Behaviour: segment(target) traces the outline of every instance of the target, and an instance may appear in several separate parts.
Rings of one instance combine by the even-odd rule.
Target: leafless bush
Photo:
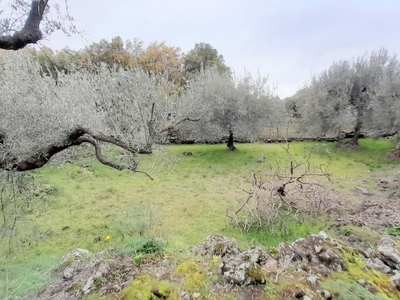
[[[284,256],[279,262],[279,268],[277,268],[274,282],[275,284],[278,283],[279,277],[281,274],[293,266],[292,261],[295,255],[294,253],[290,255],[284,255]]]
[[[17,235],[18,231],[17,223],[32,209],[35,187],[33,178],[28,174],[24,174],[12,172],[0,172],[0,243],[3,246],[7,245],[7,249],[2,247],[8,254],[11,252],[13,238]]]
[[[279,162],[264,169],[255,171],[253,170],[246,171],[243,177],[243,182],[241,190],[235,198],[235,208],[227,211],[227,215],[230,219],[231,225],[247,231],[254,228],[269,228],[274,234],[288,229],[287,222],[292,215],[299,224],[306,217],[314,217],[326,211],[333,196],[330,187],[331,180],[330,178],[331,174],[327,172],[328,165],[313,165],[310,160],[312,154],[316,147],[312,148],[298,161],[291,152],[289,142],[283,148],[289,159],[287,165],[283,168]]]

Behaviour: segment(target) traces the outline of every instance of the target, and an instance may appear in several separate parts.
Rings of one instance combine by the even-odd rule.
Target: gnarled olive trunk
[[[234,143],[233,131],[229,131],[229,135],[227,145],[228,149],[233,151],[236,150],[236,146],[235,148]]]
[[[356,123],[354,129],[354,135],[350,143],[357,147],[359,143],[358,141],[361,133],[361,129],[363,125],[365,112],[367,108],[367,104],[369,101],[368,88],[362,85],[360,78],[356,78],[354,82],[353,81],[353,86],[350,93],[350,104],[353,105],[356,111]]]
[[[356,125],[355,126],[354,131],[354,135],[351,142],[353,145],[358,146],[359,144],[359,138],[361,133],[362,123],[362,114],[359,110],[357,117]]]

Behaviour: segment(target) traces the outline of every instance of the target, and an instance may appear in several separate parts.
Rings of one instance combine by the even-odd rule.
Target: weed
[[[84,300],[107,300],[107,298],[96,294],[92,294],[92,295],[87,296],[82,299]]]
[[[400,227],[398,226],[391,226],[386,229],[388,234],[394,236],[398,237],[399,235],[400,237]]]
[[[271,284],[266,284],[264,288],[264,290],[267,294],[271,295],[275,295],[279,293],[280,292],[281,292],[279,288]]]
[[[95,288],[100,288],[104,286],[107,282],[107,279],[101,276],[99,277],[95,277],[94,280],[94,285],[97,287]]]
[[[121,253],[126,254],[155,254],[162,253],[164,250],[165,246],[165,242],[159,239],[151,238],[145,238],[142,237],[138,238],[131,238],[125,242],[124,246],[123,247],[120,251]]]
[[[175,270],[175,274],[183,276],[183,285],[191,292],[199,292],[206,295],[206,287],[209,280],[206,273],[199,262],[192,261],[188,261],[180,264]]]

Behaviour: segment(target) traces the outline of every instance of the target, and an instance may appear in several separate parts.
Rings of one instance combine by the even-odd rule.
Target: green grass
[[[320,232],[322,230],[326,230],[327,226],[327,223],[325,223],[320,220],[315,220],[298,224],[293,219],[287,222],[287,227],[283,228],[278,228],[278,232],[271,232],[270,230],[266,229],[251,230],[247,232],[245,231],[240,231],[234,228],[230,227],[222,229],[219,233],[226,236],[232,237],[238,240],[243,249],[251,245],[262,245],[266,247],[276,247],[282,242],[290,242],[296,239]]]
[[[92,159],[82,159],[63,166],[47,166],[34,172],[37,181],[46,186],[45,196],[33,203],[31,212],[18,222],[18,235],[13,238],[13,251],[7,260],[3,259],[8,248],[5,242],[0,244],[0,299],[7,299],[13,293],[28,294],[48,279],[48,273],[42,272],[52,266],[56,266],[60,257],[67,252],[79,247],[95,252],[117,247],[121,249],[135,237],[160,237],[167,241],[166,251],[173,253],[201,242],[206,235],[221,234],[236,238],[242,247],[255,244],[275,247],[282,241],[292,240],[323,229],[327,225],[319,221],[307,222],[302,225],[289,222],[290,235],[273,235],[267,230],[244,232],[232,228],[225,213],[234,204],[245,170],[265,168],[267,164],[284,167],[287,157],[281,144],[237,144],[238,151],[228,151],[225,145],[195,145],[167,146],[168,154],[164,160],[155,155],[143,157],[140,167],[154,177],[154,182],[143,174],[115,170],[100,164]],[[385,154],[395,145],[391,142],[383,141],[361,140],[362,149],[347,151],[336,149],[331,142],[324,146],[320,143],[292,143],[289,147],[298,161],[309,148],[316,147],[311,161],[316,164],[329,165],[329,170],[335,178],[346,178],[346,183],[339,183],[346,187],[349,179],[358,179],[372,171],[394,167],[393,163],[385,158]],[[256,159],[264,155],[268,160],[261,165]],[[185,151],[192,151],[194,156],[182,156]],[[32,281],[27,275],[36,277]]]
[[[5,263],[3,260],[0,266],[0,298],[4,300],[18,299],[26,295],[36,292],[38,288],[46,283],[51,276],[51,268],[55,266],[59,261],[60,257],[56,255],[40,256],[22,261],[16,260],[12,260]]]
[[[328,280],[322,283],[322,287],[327,290],[331,291],[335,298],[333,299],[344,300],[375,300],[390,299],[382,294],[376,295],[373,294],[363,287],[358,283],[353,281],[335,280]]]

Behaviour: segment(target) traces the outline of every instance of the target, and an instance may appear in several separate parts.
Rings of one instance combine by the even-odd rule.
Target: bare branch
[[[295,156],[291,154],[288,144],[284,148],[289,160],[286,168],[281,168],[278,163],[277,167],[270,166],[266,169],[255,171],[249,170],[250,174],[246,171],[244,185],[248,185],[248,178],[250,177],[252,181],[252,188],[241,188],[240,194],[246,193],[246,197],[239,199],[236,207],[227,210],[227,215],[230,219],[231,224],[244,230],[248,230],[252,228],[269,228],[272,232],[279,233],[281,228],[285,229],[288,215],[293,215],[298,223],[300,221],[299,216],[313,216],[320,215],[329,209],[329,203],[333,202],[333,195],[329,187],[331,173],[325,172],[318,172],[323,170],[321,166],[314,166],[310,160],[312,154],[306,153],[301,161],[296,161]]]
[[[159,131],[159,134],[171,130],[175,129],[178,125],[186,121],[195,122],[199,122],[204,115],[204,114],[198,118],[195,118],[185,117],[181,119],[166,127]]]
[[[147,147],[151,152],[151,147],[152,143],[158,140],[160,140],[159,135],[163,133],[172,131],[172,130],[176,129],[177,126],[186,121],[193,122],[197,122],[201,120],[201,119],[205,114],[202,115],[198,118],[192,118],[188,116],[181,119],[177,121],[172,123],[158,131],[157,132],[154,125],[156,120],[155,119],[154,113],[155,109],[155,103],[152,104],[150,119],[147,123],[150,139],[149,143],[148,143]]]
[[[131,166],[119,165],[109,161],[105,160],[102,156],[100,147],[94,139],[87,137],[82,136],[77,139],[77,143],[81,143],[86,142],[92,144],[95,149],[95,154],[98,161],[103,164],[118,170],[131,170],[135,172],[139,172],[144,174],[150,178],[152,180],[154,179],[147,173],[143,171],[137,171],[136,166]],[[117,145],[120,143],[114,143],[113,144]],[[117,140],[118,139],[112,138],[113,139]],[[105,136],[101,136],[102,138]],[[125,149],[129,151],[131,150]]]
[[[138,150],[133,148],[122,141],[114,137],[96,133],[89,129],[85,128],[81,128],[84,132],[85,133],[89,135],[96,140],[106,142],[120,147],[132,153],[137,153],[140,151]]]
[[[280,275],[292,266],[292,261],[295,255],[295,253],[291,254],[293,255],[285,255],[281,261],[279,262],[280,266],[281,267],[277,270],[274,282],[276,284],[278,283],[279,277]]]
[[[16,32],[11,36],[4,36],[0,37],[0,48],[7,50],[17,50],[23,48],[29,44],[35,43],[43,38],[42,33],[39,27],[43,17],[44,12],[48,2],[48,0],[33,0],[29,14],[24,26],[21,30]]]
[[[12,157],[7,157],[1,160],[0,161],[0,169],[10,170],[21,172],[35,169],[39,168],[43,166],[48,162],[51,157],[60,152],[72,146],[78,145],[81,143],[77,143],[77,139],[84,134],[83,128],[77,128],[71,133],[62,145],[51,145],[41,149],[35,154],[26,159],[22,160]]]

